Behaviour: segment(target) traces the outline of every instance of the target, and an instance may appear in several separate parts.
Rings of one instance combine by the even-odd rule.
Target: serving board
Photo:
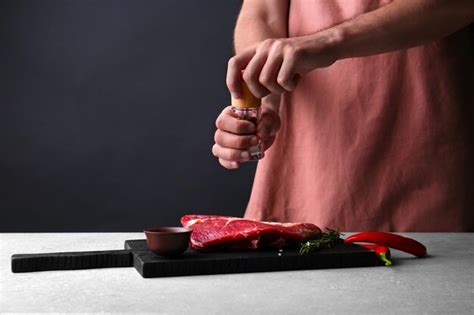
[[[11,260],[12,273],[24,272],[118,267],[135,267],[144,278],[235,273],[276,271],[314,269],[360,267],[379,266],[383,264],[374,252],[357,245],[341,243],[330,249],[322,250],[302,255],[295,249],[256,251],[243,251],[204,253],[189,248],[184,254],[176,257],[162,257],[157,255],[149,250],[145,240],[126,240],[124,250],[93,251],[85,252],[70,252],[27,254],[13,254]]]
[[[133,253],[129,250],[109,250],[105,251],[71,252],[43,253],[33,254],[14,254],[11,258],[11,268],[14,273],[39,271],[60,270],[90,269],[95,268],[128,267],[133,266]]]
[[[225,252],[205,253],[190,249],[180,256],[169,258],[159,256],[148,250],[146,240],[126,240],[125,249],[131,250],[133,254],[133,265],[144,278],[176,276],[202,275],[232,273],[260,272],[292,270],[338,268],[382,266],[383,264],[374,252],[356,245],[341,243],[330,249],[321,250],[304,255],[300,255],[296,249],[257,251]]]

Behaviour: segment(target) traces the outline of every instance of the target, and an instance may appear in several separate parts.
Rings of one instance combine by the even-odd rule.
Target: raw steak
[[[292,246],[313,238],[322,232],[316,225],[307,223],[292,223],[262,222],[234,217],[202,215],[186,215],[181,218],[182,225],[193,230],[191,237],[191,244],[193,248],[204,251],[223,250],[236,250],[249,249],[253,250],[267,248],[282,248]]]

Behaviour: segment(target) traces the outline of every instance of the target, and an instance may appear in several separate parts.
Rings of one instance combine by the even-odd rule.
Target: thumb
[[[272,146],[272,145],[276,138],[276,136],[270,136],[267,140],[263,142],[263,151],[265,151]]]
[[[264,112],[261,117],[258,124],[257,129],[257,137],[263,142],[267,141],[270,137],[274,136],[278,130],[280,125],[279,118],[277,115],[271,112]]]

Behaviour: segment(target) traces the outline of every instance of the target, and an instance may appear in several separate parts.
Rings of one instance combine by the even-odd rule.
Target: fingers
[[[256,127],[254,123],[245,120],[241,120],[235,117],[230,107],[226,107],[223,111],[218,117],[216,121],[216,127],[221,130],[235,134],[243,135],[246,134],[254,134],[256,130]]]
[[[282,94],[285,90],[278,84],[277,79],[280,68],[283,61],[283,56],[281,48],[281,45],[273,45],[270,51],[266,62],[262,68],[258,79],[264,87],[274,94]]]
[[[215,133],[215,137],[214,138],[215,142],[223,147],[236,149],[243,150],[247,149],[250,147],[258,144],[258,138],[254,135],[245,135],[243,136],[230,133],[218,129]]]
[[[219,158],[219,163],[224,167],[228,169],[235,169],[240,167],[241,163],[251,160],[250,147],[257,145],[260,141],[263,145],[262,156],[267,149],[271,146],[280,127],[280,119],[277,113],[271,110],[263,112],[259,121],[257,131],[257,135],[237,134],[221,129],[217,129],[214,137],[215,143],[212,148],[212,154]],[[216,124],[223,126],[230,126],[226,121],[238,120],[234,117],[227,111],[224,110],[219,117],[221,117]]]
[[[240,167],[240,163],[249,161],[251,156],[248,149],[252,146],[257,145],[259,141],[255,134],[256,130],[256,127],[254,123],[247,121],[237,119],[229,106],[222,111],[216,121],[217,130],[214,137],[215,143],[212,148],[212,154],[219,158],[219,163],[227,169],[235,169]]]
[[[226,79],[226,83],[229,90],[233,98],[240,98],[242,95],[242,90],[241,86],[242,78],[242,70],[245,69],[252,58],[255,54],[256,48],[252,47],[242,52],[229,59]]]
[[[219,158],[229,161],[245,162],[250,160],[250,152],[247,150],[240,150],[229,148],[223,147],[216,143],[216,144],[213,145],[212,150],[213,155]]]
[[[257,97],[261,98],[271,93],[280,94],[286,91],[293,91],[299,81],[299,75],[296,70],[297,66],[301,61],[302,55],[295,46],[289,39],[267,39],[261,43],[231,58],[229,62],[227,76],[227,85],[233,96],[238,98],[242,95],[241,84],[241,80],[244,80],[252,93]],[[245,69],[243,76],[240,72]]]
[[[224,167],[228,169],[236,169],[240,167],[240,163],[235,161],[229,161],[219,158],[219,163]]]
[[[282,63],[277,76],[277,83],[287,91],[293,91],[298,83],[300,76],[293,71],[296,62],[296,58],[292,55],[284,59]]]
[[[262,69],[266,63],[268,58],[268,41],[265,41],[263,45],[261,45],[257,48],[256,53],[248,64],[243,74],[243,78],[252,94],[259,98],[261,98],[269,94],[270,92],[264,85],[260,83],[259,78]]]

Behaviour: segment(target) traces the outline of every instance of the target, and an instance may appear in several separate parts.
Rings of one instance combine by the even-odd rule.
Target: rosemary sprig
[[[341,236],[344,235],[338,231],[340,230],[333,230],[326,227],[326,231],[322,233],[316,238],[305,242],[300,245],[299,253],[302,255],[309,253],[316,250],[330,248],[342,241]]]

